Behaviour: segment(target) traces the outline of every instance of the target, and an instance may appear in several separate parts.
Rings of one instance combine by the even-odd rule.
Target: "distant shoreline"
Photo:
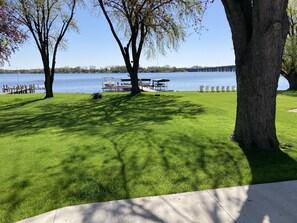
[[[155,67],[139,68],[139,73],[165,73],[188,72],[235,72],[235,65],[230,65],[228,66],[205,67],[196,66],[188,68],[180,68],[167,66],[159,67],[157,66]],[[68,67],[56,68],[55,71],[56,74],[91,74],[102,73],[111,74],[124,73],[128,73],[125,66],[117,66],[105,68],[96,68],[91,66],[89,67]],[[12,70],[4,69],[0,69],[0,74],[42,74],[44,73],[43,69],[22,69]]]

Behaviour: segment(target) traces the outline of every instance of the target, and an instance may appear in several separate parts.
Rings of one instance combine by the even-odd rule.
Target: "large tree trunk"
[[[288,80],[289,84],[289,89],[287,90],[297,90],[297,73],[293,72],[295,73],[289,73],[286,78]]]
[[[131,90],[131,94],[134,95],[141,93],[139,86],[138,75],[138,73],[134,71],[132,70],[134,69],[132,69],[128,71],[129,73],[129,75],[131,79],[131,83],[132,87]]]
[[[46,93],[45,98],[50,98],[54,97],[53,90],[53,85],[54,77],[51,73],[51,72],[50,68],[46,68],[44,69],[45,75],[45,82],[44,82]]]
[[[221,0],[224,5],[228,20],[231,28],[236,60],[236,69],[237,87],[238,91],[237,96],[237,108],[235,128],[232,138],[245,148],[249,148],[253,147],[263,149],[279,149],[279,143],[276,135],[275,118],[277,85],[281,69],[281,61],[286,37],[288,30],[288,23],[286,13],[287,0],[281,0],[275,1],[267,0],[249,1],[227,0]]]
[[[49,51],[45,48],[42,48],[40,51],[41,56],[43,64],[44,73],[45,77],[45,81],[44,83],[46,94],[44,98],[50,98],[54,97],[53,90],[54,73],[52,73],[52,71],[54,72],[55,71],[51,69],[49,63],[49,55],[47,52]],[[46,46],[48,46],[48,44],[43,44]]]
[[[137,58],[137,55],[135,55],[132,57],[136,60],[133,61],[133,67],[131,64],[128,48],[125,48],[125,53],[122,54],[124,58],[127,70],[129,74],[131,81],[132,88],[131,89],[131,95],[136,95],[141,93],[141,91],[139,87],[138,75],[139,63],[139,58]]]
[[[265,149],[279,149],[279,144],[276,134],[275,121],[276,95],[277,86],[279,75],[277,71],[279,66],[278,62],[282,58],[276,54],[278,53],[271,53],[269,48],[263,49],[261,54],[255,52],[260,49],[257,47],[264,47],[257,44],[249,47],[249,52],[247,52],[245,60],[236,64],[237,68],[236,67],[237,86],[238,90],[237,95],[237,108],[235,129],[234,131],[233,140],[237,141],[242,147],[246,148],[255,147]],[[275,64],[270,64],[269,61],[275,61]]]

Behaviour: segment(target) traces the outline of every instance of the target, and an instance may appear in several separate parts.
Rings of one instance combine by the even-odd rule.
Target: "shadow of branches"
[[[5,127],[0,129],[0,134],[14,134],[17,136],[37,133],[47,128],[54,127],[59,127],[61,132],[65,132],[89,134],[99,133],[102,128],[109,125],[118,131],[117,128],[124,129],[127,131],[133,131],[151,123],[157,123],[161,124],[172,119],[176,115],[187,118],[192,118],[204,112],[204,108],[200,105],[195,104],[185,101],[179,101],[177,96],[166,96],[156,97],[153,95],[141,95],[133,97],[123,94],[106,97],[102,100],[95,101],[86,99],[73,103],[48,103],[36,104],[37,112],[24,111],[15,109],[30,103],[36,102],[40,100],[22,102],[16,105],[9,105],[4,108],[9,115],[3,117],[0,121],[0,125]]]
[[[70,136],[78,138],[83,142],[77,145],[71,142],[62,152],[59,148],[46,148],[44,154],[50,158],[59,158],[55,164],[45,163],[40,170],[39,177],[48,179],[45,184],[39,186],[43,188],[33,195],[33,190],[30,174],[16,170],[10,182],[7,195],[0,203],[7,207],[5,215],[9,222],[14,219],[14,214],[22,211],[20,206],[28,206],[32,203],[31,196],[36,204],[43,204],[45,197],[50,204],[41,209],[31,210],[35,214],[60,207],[84,203],[96,202],[190,191],[255,183],[272,182],[276,180],[288,180],[296,178],[295,174],[297,169],[296,161],[287,154],[280,151],[270,153],[255,151],[243,151],[234,143],[227,140],[228,134],[225,141],[217,135],[208,135],[199,130],[199,126],[188,131],[179,126],[174,131],[170,131],[168,123],[174,123],[175,118],[191,120],[194,124],[198,116],[205,114],[205,108],[201,105],[189,102],[176,95],[162,95],[158,97],[148,94],[133,97],[129,95],[120,94],[106,96],[101,100],[82,99],[74,101],[65,101],[58,103],[54,100],[50,101],[32,100],[19,101],[16,105],[5,105],[5,114],[0,121],[1,128],[0,132],[1,136],[12,135],[16,137],[27,135],[33,136],[53,128],[58,128],[62,140]],[[142,211],[137,213],[145,218],[161,222],[164,221],[143,207],[132,203],[127,207],[132,210],[136,207]],[[218,209],[208,210],[215,221],[219,218],[217,213]],[[217,132],[224,131],[224,126],[217,125]],[[49,154],[50,149],[55,151],[54,157]],[[27,194],[22,194],[22,187],[27,189]],[[29,109],[34,105],[34,113]],[[91,212],[87,219],[93,218]],[[276,170],[282,173],[277,175]],[[242,209],[245,214],[245,205]],[[273,215],[267,210],[267,214]]]
[[[43,100],[21,99],[15,104],[11,103],[4,106],[6,115],[1,118],[0,125],[5,127],[0,129],[0,135],[19,137],[29,135],[34,141],[34,136],[45,133],[50,134],[50,129],[59,129],[59,133],[62,137],[74,136],[99,138],[94,144],[86,142],[79,145],[70,144],[58,163],[45,163],[40,165],[39,177],[49,179],[45,186],[41,183],[38,187],[44,187],[44,191],[42,196],[37,195],[29,196],[32,185],[27,190],[26,195],[20,190],[15,191],[7,187],[8,198],[14,196],[18,202],[19,208],[7,209],[6,218],[9,222],[22,211],[21,206],[28,206],[32,197],[36,199],[33,208],[44,202],[45,197],[48,197],[47,204],[40,209],[30,210],[35,214],[67,205],[102,201],[115,200],[139,196],[139,194],[152,195],[160,193],[158,182],[165,175],[157,173],[159,166],[163,165],[156,155],[155,147],[167,142],[159,140],[157,132],[151,129],[151,126],[160,125],[172,121],[176,117],[194,120],[198,116],[204,113],[204,109],[201,105],[182,100],[179,96],[162,95],[158,97],[151,95],[141,95],[133,97],[129,95],[120,94],[107,96],[101,100],[92,100],[88,98],[73,101]],[[61,152],[59,148],[44,148],[44,155],[55,159]],[[18,177],[22,174],[32,183],[30,173],[23,173],[19,170],[15,173]],[[1,201],[4,206],[11,206],[9,198]],[[57,155],[51,155],[50,150],[55,150]],[[157,178],[149,176],[152,170]],[[173,191],[172,185],[168,191]],[[41,193],[40,189],[34,192]],[[170,179],[166,180],[170,183]]]

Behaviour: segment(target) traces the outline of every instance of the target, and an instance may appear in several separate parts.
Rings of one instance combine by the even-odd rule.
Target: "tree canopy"
[[[17,50],[20,44],[21,44],[26,40],[27,36],[25,32],[21,29],[21,25],[17,18],[16,11],[5,2],[0,0],[0,66],[9,61],[11,54]]]
[[[185,39],[186,35],[186,31],[190,24],[195,28],[199,27],[205,5],[202,1],[188,0],[189,1],[177,0],[129,0],[125,1],[119,0],[98,0],[99,5],[110,27],[112,33],[119,47],[125,62],[129,74],[131,78],[132,88],[132,93],[139,93],[138,78],[138,72],[140,59],[143,49],[149,57],[153,56],[158,52],[165,54],[166,49],[177,49],[179,43]]]
[[[76,7],[80,0],[38,0],[40,1],[32,0],[11,0],[11,3],[17,11],[20,18],[20,22],[28,28],[36,44],[41,56],[44,68],[45,78],[46,98],[53,97],[53,85],[55,70],[57,52],[61,44],[66,33],[69,28],[77,29],[76,23],[74,21],[74,15]]]

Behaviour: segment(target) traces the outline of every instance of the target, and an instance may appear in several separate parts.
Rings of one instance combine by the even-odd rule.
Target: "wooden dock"
[[[37,89],[38,90],[42,90],[45,88],[38,85],[34,84],[25,85],[27,84],[19,84],[15,86],[13,86],[3,85],[2,89],[2,93],[7,94],[22,94],[35,93]]]
[[[119,84],[119,82],[115,82],[113,77],[104,77],[102,83],[102,89],[103,91],[112,92],[122,92],[131,91],[132,86],[131,83],[131,79],[127,78],[123,78]],[[152,80],[147,78],[139,79],[139,87],[141,91],[146,92],[152,92],[167,91],[167,84],[164,82],[168,82],[171,80],[167,79],[162,79]]]

